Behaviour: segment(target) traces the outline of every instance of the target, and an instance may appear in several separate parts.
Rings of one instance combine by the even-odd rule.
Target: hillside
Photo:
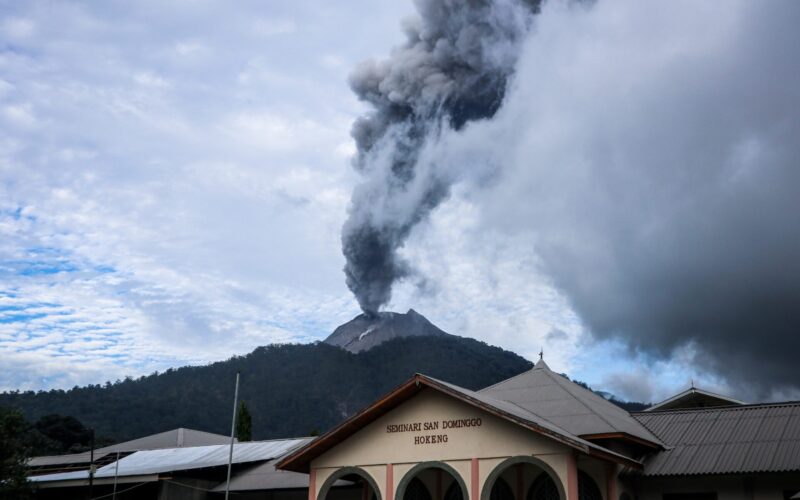
[[[396,338],[359,353],[353,353],[325,343],[276,345],[257,348],[251,354],[204,366],[177,368],[135,379],[62,391],[6,393],[0,394],[0,406],[18,407],[31,422],[44,415],[56,413],[75,417],[87,426],[95,427],[98,434],[120,440],[129,439],[177,427],[188,427],[219,433],[229,433],[233,388],[236,370],[241,372],[241,396],[247,403],[253,416],[253,439],[307,435],[326,430],[418,371],[472,389],[477,389],[517,374],[531,367],[531,363],[517,355],[472,339],[443,335],[439,336]]]

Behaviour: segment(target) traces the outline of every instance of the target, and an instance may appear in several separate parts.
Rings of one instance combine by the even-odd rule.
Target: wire
[[[142,486],[149,483],[144,482],[135,485],[131,487],[120,491],[114,492],[104,495],[98,497],[94,497],[90,500],[98,500],[104,498],[110,497],[116,494],[120,494],[134,489],[138,487]]]
[[[163,482],[169,483],[204,492],[213,492],[214,490],[194,486],[176,481],[172,480],[163,480]],[[230,493],[234,495],[236,495],[240,493],[236,492],[231,491]]]

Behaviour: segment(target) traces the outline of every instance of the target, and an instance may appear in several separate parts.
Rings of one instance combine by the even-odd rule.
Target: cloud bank
[[[728,383],[754,398],[790,393],[799,387],[796,352],[800,349],[800,231],[800,120],[800,63],[793,48],[800,45],[800,33],[793,27],[800,18],[800,6],[795,2],[703,4],[686,3],[600,2],[587,5],[550,2],[544,6],[523,48],[506,99],[495,117],[442,136],[420,159],[462,180],[470,189],[472,202],[481,209],[483,228],[511,235],[527,234],[542,271],[565,296],[588,330],[598,339],[619,339],[635,351],[661,360],[690,349],[693,363],[723,376]]]

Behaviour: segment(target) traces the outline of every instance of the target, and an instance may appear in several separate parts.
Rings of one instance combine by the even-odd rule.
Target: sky
[[[316,342],[361,311],[345,283],[341,236],[352,194],[372,178],[352,167],[357,148],[350,132],[354,122],[372,109],[351,90],[349,77],[364,59],[388,57],[404,41],[416,10],[412,1],[206,2],[0,1],[0,390],[67,388],[224,359],[272,342]],[[762,9],[744,2],[666,5],[600,1],[587,6],[547,2],[520,43],[507,93],[496,115],[430,139],[419,157],[449,183],[448,195],[416,224],[399,250],[414,276],[395,283],[387,309],[403,312],[412,307],[446,331],[504,347],[535,361],[541,348],[551,368],[627,399],[654,402],[694,385],[748,399],[800,399],[800,381],[781,352],[797,346],[800,233],[798,179],[800,64],[796,59],[798,8],[787,1]],[[770,359],[770,369],[751,368],[762,359]]]

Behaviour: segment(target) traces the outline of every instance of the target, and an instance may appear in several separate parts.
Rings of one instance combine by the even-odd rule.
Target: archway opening
[[[374,481],[364,472],[357,469],[353,469],[347,468],[340,471],[330,477],[324,484],[320,491],[319,500],[381,500],[380,494]]]
[[[533,457],[515,457],[507,460],[498,465],[490,474],[485,483],[482,491],[481,500],[566,500],[563,487],[554,472],[547,464]]]
[[[600,489],[590,475],[583,471],[579,470],[578,473],[578,500],[603,500],[603,498]]]
[[[436,462],[437,463],[420,464],[407,473],[398,486],[397,500],[468,500],[466,488],[463,481],[455,470],[445,464]]]

